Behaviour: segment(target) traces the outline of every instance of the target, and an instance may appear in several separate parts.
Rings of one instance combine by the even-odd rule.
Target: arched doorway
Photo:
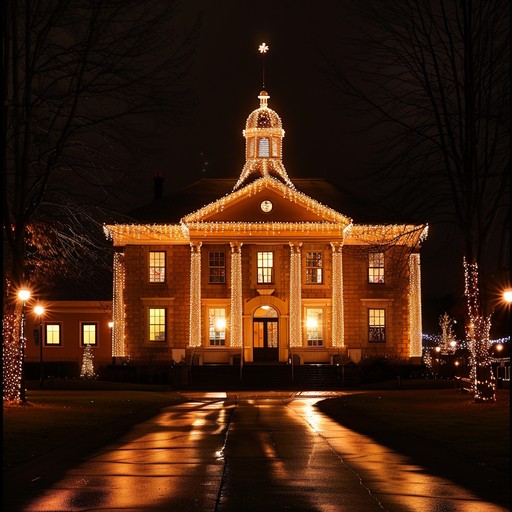
[[[272,306],[264,305],[257,308],[253,316],[253,358],[255,362],[272,361],[277,361],[279,356],[278,351],[278,315],[276,310]]]

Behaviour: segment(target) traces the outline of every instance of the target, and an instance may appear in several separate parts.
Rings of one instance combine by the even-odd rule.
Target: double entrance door
[[[253,357],[255,362],[274,361],[278,360],[278,318],[253,318]]]

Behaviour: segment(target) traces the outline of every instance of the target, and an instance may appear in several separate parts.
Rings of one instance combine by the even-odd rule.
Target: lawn
[[[484,405],[473,403],[471,396],[452,389],[423,389],[351,390],[347,396],[322,402],[320,408],[351,427],[364,429],[364,425],[378,425],[389,430],[397,429],[415,433],[423,442],[445,446],[485,463],[510,471],[510,411],[509,390],[499,390],[497,403]],[[93,433],[110,432],[112,436],[118,436],[129,429],[132,425],[150,416],[163,407],[182,401],[182,397],[176,392],[153,386],[128,386],[117,385],[115,389],[45,390],[34,389],[27,392],[28,405],[3,407],[4,470],[18,466],[58,448],[72,446]],[[349,424],[355,418],[363,419],[357,424]]]
[[[429,445],[435,445],[450,451],[459,453],[485,464],[489,464],[510,473],[510,391],[500,389],[495,404],[475,404],[471,395],[457,390],[449,389],[407,389],[358,391],[344,397],[323,402],[319,407],[324,411],[348,426],[364,433],[376,434],[372,426],[379,425],[377,430],[413,433],[419,441]]]
[[[59,448],[70,446],[93,434],[111,431],[113,435],[120,435],[134,424],[154,414],[164,407],[184,400],[177,393],[161,390],[157,387],[145,386],[118,386],[122,389],[38,390],[27,390],[27,405],[3,406],[3,470],[10,469]]]

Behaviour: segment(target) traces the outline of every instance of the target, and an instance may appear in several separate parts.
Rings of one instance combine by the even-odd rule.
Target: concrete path
[[[446,479],[434,476],[401,455],[331,420],[314,406],[316,402],[341,393],[248,392],[227,393],[190,392],[186,403],[169,407],[151,419],[137,425],[117,442],[104,447],[68,472],[65,477],[50,488],[43,490],[21,510],[38,512],[77,511],[93,511],[260,512],[288,511],[299,512],[505,512],[509,509],[483,501],[465,489]]]

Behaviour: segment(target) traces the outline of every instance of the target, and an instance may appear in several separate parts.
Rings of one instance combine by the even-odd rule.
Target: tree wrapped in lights
[[[441,332],[440,341],[439,345],[442,353],[451,353],[455,352],[456,338],[453,328],[454,320],[445,312],[439,319],[439,325],[441,328]]]
[[[91,345],[85,345],[83,353],[82,364],[80,377],[83,379],[93,379],[97,377],[94,371],[94,358]]]
[[[478,267],[476,263],[470,264],[464,258],[465,284],[465,292],[469,317],[469,324],[467,328],[467,335],[471,366],[470,377],[473,387],[475,402],[492,402],[496,400],[495,384],[495,380],[492,368],[492,360],[490,354],[490,339],[491,317],[482,315],[479,298],[478,275]]]
[[[4,299],[3,320],[4,383],[4,400],[19,400],[20,382],[10,382],[10,378],[21,379],[16,354],[23,353],[18,330],[10,324],[20,319],[17,302],[11,299],[10,289],[26,284],[39,287],[64,277],[86,277],[89,286],[101,267],[107,272],[110,264],[105,261],[107,250],[99,235],[106,210],[119,205],[120,183],[126,183],[125,165],[119,157],[121,148],[136,149],[144,123],[135,123],[136,115],[152,113],[164,123],[176,123],[186,116],[193,104],[193,93],[184,80],[198,31],[197,24],[182,37],[183,23],[174,24],[179,8],[175,2],[125,0],[121,2],[106,0],[89,4],[85,9],[82,2],[49,0],[44,2],[4,2],[2,13],[2,42],[5,49],[2,62],[4,121],[2,140],[4,170],[2,183],[4,252],[3,293]],[[11,390],[17,390],[18,397],[12,395]]]
[[[21,312],[16,310],[3,315],[2,332],[3,339],[2,348],[3,370],[3,399],[4,403],[21,403],[22,370],[24,347],[24,341],[21,336]]]
[[[370,126],[379,128],[383,153],[379,154],[377,172],[369,176],[375,201],[397,211],[429,217],[432,226],[451,220],[459,232],[462,252],[466,280],[468,343],[472,356],[476,401],[492,401],[494,396],[486,351],[488,343],[494,282],[500,273],[506,281],[509,272],[510,208],[510,2],[505,0],[426,1],[359,0],[351,12],[358,17],[360,52],[343,52],[324,56],[328,74],[335,86],[351,99],[350,106],[360,117],[361,110],[368,112]],[[447,235],[446,246],[456,239]],[[348,74],[355,68],[356,79]],[[380,177],[384,186],[375,186]]]

